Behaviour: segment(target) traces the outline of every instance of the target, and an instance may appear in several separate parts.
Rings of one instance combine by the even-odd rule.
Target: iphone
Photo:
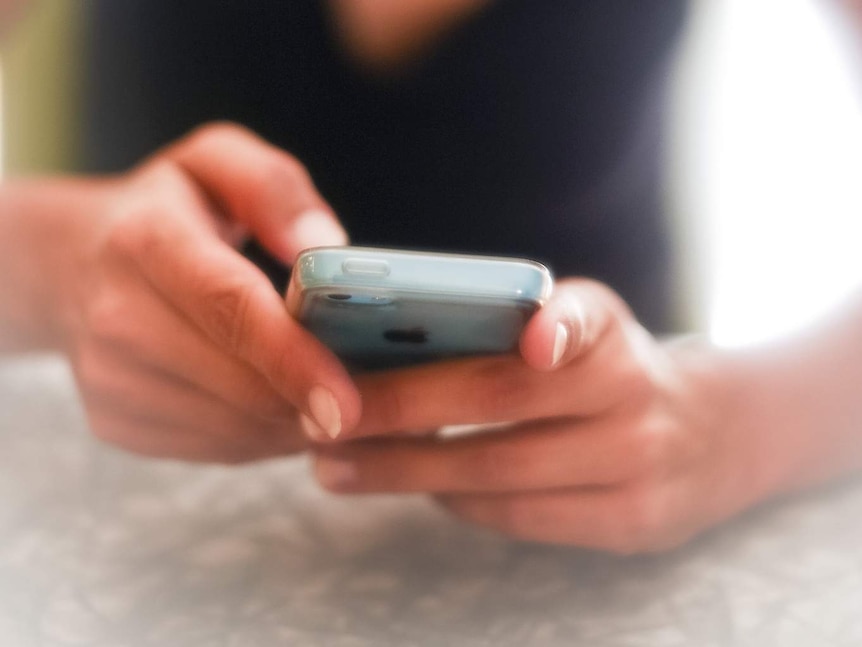
[[[552,289],[552,278],[548,269],[539,263],[524,259],[355,247],[323,247],[309,249],[300,254],[294,266],[287,292],[287,305],[292,315],[342,359],[351,370],[375,370],[462,356],[505,353],[516,349],[521,330],[529,318],[548,298]]]

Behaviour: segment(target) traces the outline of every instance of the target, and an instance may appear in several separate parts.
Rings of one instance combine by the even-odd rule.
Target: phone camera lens
[[[353,297],[349,294],[343,293],[331,293],[326,296],[330,299],[337,301],[346,301],[351,299]]]

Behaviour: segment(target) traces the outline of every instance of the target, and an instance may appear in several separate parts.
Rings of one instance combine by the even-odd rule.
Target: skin
[[[862,297],[809,334],[775,347],[731,354],[696,339],[660,342],[647,334],[616,295],[605,286],[577,278],[561,281],[552,300],[528,323],[517,355],[457,361],[352,379],[334,357],[285,314],[283,303],[263,275],[235,250],[244,236],[253,235],[287,265],[302,247],[343,243],[347,237],[299,162],[237,126],[218,124],[204,127],[121,176],[101,179],[39,179],[5,183],[0,192],[0,351],[55,349],[69,355],[94,433],[106,441],[143,455],[232,463],[288,454],[313,444],[319,481],[336,492],[429,492],[460,518],[524,539],[584,546],[625,553],[667,549],[759,502],[858,470],[862,465],[862,338]],[[484,2],[331,2],[347,48],[371,67],[390,70],[415,58]],[[427,430],[454,424],[493,425],[506,422],[507,429],[461,437],[441,437]]]
[[[520,355],[462,360],[357,378],[365,407],[360,426],[330,442],[318,436],[316,474],[323,486],[338,493],[392,493],[429,492],[458,517],[522,539],[590,547],[623,554],[665,550],[758,503],[862,468],[862,337],[862,297],[823,328],[775,347],[745,352],[722,351],[694,338],[660,343],[638,325],[623,302],[606,287],[580,278],[560,282],[550,303],[531,320],[522,337]],[[414,437],[417,431],[455,424],[491,425],[506,422],[508,428],[456,437]],[[566,332],[562,357],[554,364],[554,347],[560,325]]]
[[[360,404],[356,388],[337,359],[287,315],[283,301],[262,272],[237,252],[236,245],[248,234],[256,235],[271,252],[288,264],[306,246],[345,243],[347,236],[320,195],[298,161],[236,125],[212,124],[195,132],[123,176],[101,180],[45,179],[6,183],[0,193],[0,350],[57,349],[69,355],[94,434],[104,440],[143,455],[198,461],[238,462],[293,452],[306,447],[298,426],[301,415],[315,417],[324,428],[350,428],[359,420]]]
[[[364,406],[363,419],[355,430],[333,441],[312,426],[306,428],[317,445],[316,473],[323,486],[340,493],[391,492],[429,492],[460,518],[524,539],[584,546],[625,553],[661,550],[676,546],[707,528],[765,500],[857,471],[862,465],[862,405],[857,386],[862,383],[862,297],[805,336],[768,348],[730,354],[698,338],[659,343],[639,326],[623,303],[606,287],[573,278],[560,284],[551,302],[531,321],[521,341],[520,356],[474,359],[358,378]],[[506,423],[507,429],[456,438],[429,436],[426,430],[448,425],[495,425]],[[862,28],[862,0],[844,0],[839,3],[854,26]],[[373,48],[353,47],[354,54],[374,64]],[[366,11],[365,22],[376,22]]]

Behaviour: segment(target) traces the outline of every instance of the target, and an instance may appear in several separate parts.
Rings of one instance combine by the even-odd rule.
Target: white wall
[[[831,4],[814,0],[701,0],[697,5],[676,92],[677,140],[672,167],[675,182],[674,201],[680,221],[682,260],[690,306],[715,341],[723,345],[744,345],[787,334],[823,315],[862,283],[862,103],[857,92],[862,75],[850,62],[847,34],[838,29],[840,16],[826,13]]]

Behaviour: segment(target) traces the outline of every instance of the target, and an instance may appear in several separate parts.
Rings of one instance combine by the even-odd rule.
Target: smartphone
[[[462,356],[506,353],[516,348],[521,331],[529,318],[549,297],[552,289],[552,274],[540,263],[523,259],[357,247],[320,247],[301,252],[294,266],[286,296],[290,313],[343,360],[350,370],[378,370]]]

